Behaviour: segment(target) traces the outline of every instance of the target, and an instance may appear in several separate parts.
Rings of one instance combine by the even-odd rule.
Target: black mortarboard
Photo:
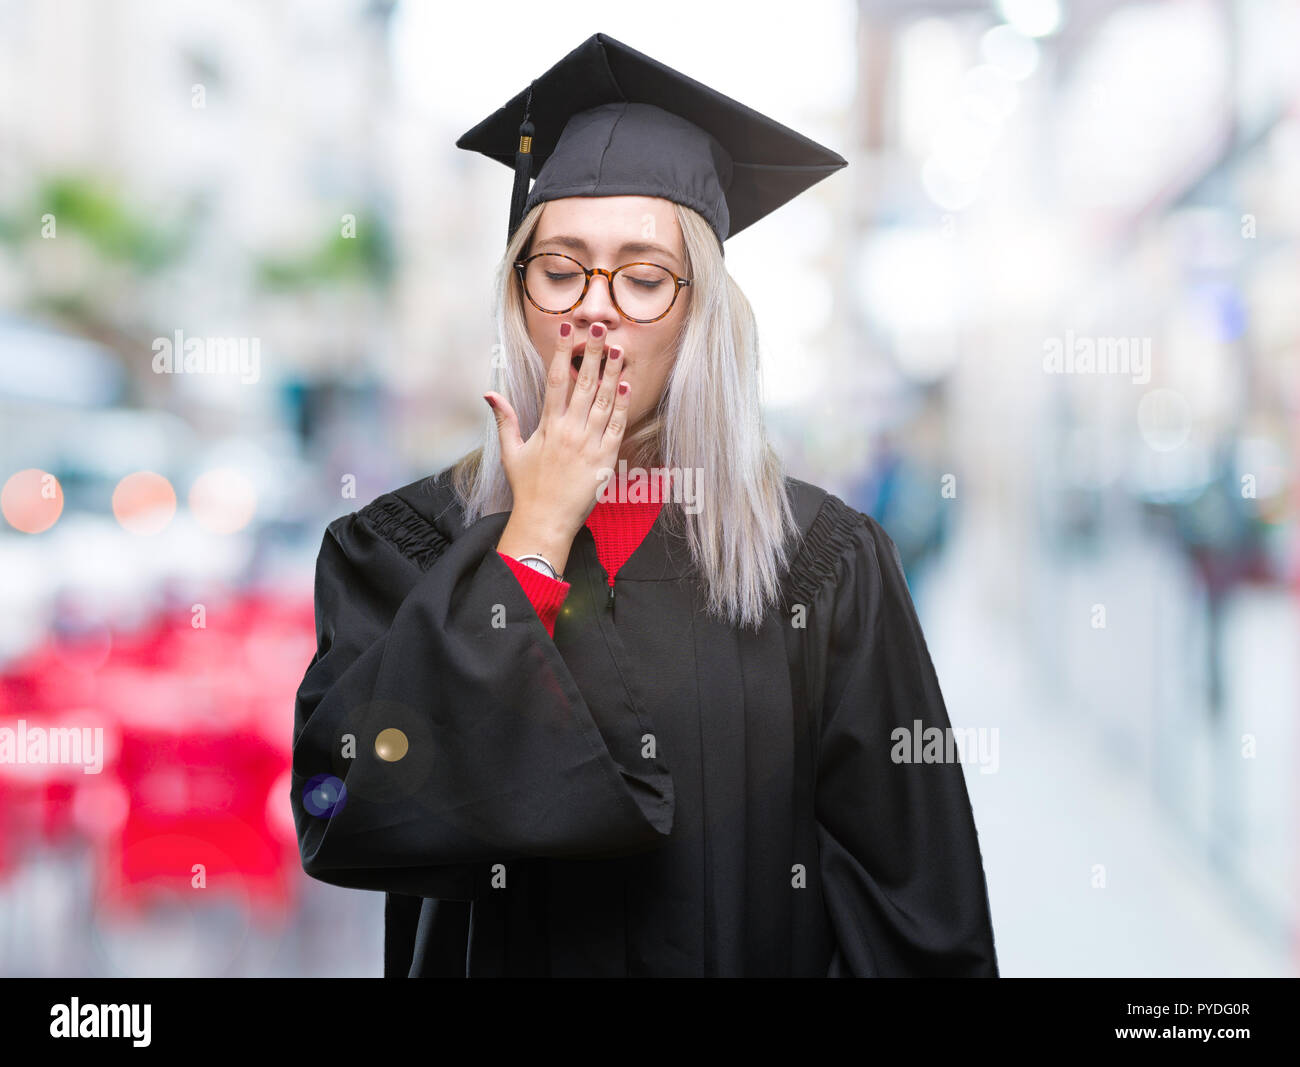
[[[484,154],[516,170],[507,237],[512,236],[526,212],[542,201],[571,196],[645,195],[661,197],[694,208],[709,222],[721,243],[848,163],[836,153],[785,126],[600,32],[583,42],[500,109],[461,136],[456,146]]]

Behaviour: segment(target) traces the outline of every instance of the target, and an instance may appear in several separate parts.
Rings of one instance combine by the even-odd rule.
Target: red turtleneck
[[[618,571],[640,545],[658,517],[662,506],[662,500],[642,503],[597,500],[585,523],[593,536],[599,560],[612,587]],[[516,576],[548,632],[553,638],[555,621],[571,584],[552,579],[503,553],[499,553]]]

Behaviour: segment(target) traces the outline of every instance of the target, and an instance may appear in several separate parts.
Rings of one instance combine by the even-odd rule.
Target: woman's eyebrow
[[[678,261],[676,254],[663,246],[652,242],[638,241],[628,241],[619,247],[618,252],[653,253],[659,253]],[[554,243],[570,249],[585,252],[589,251],[587,243],[583,239],[567,235],[556,235],[538,240],[538,244]]]

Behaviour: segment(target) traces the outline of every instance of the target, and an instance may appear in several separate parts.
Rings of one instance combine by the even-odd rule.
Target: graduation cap
[[[507,103],[457,139],[456,147],[484,154],[515,169],[507,239],[514,234],[525,213],[541,201],[574,196],[639,195],[661,197],[693,208],[708,221],[721,243],[848,163],[838,153],[600,32],[587,39]]]

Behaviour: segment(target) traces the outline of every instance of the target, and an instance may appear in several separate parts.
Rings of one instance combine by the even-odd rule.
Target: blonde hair
[[[707,222],[695,210],[673,203],[684,241],[691,296],[674,343],[677,355],[658,405],[625,431],[623,448],[630,467],[696,470],[700,511],[691,515],[673,500],[665,501],[663,517],[668,527],[683,534],[706,590],[706,612],[731,626],[757,628],[778,597],[797,527],[786,492],[784,467],[768,442],[761,407],[761,380],[756,323],[749,301],[727,271],[720,243]],[[548,366],[529,338],[521,293],[512,264],[526,253],[546,202],[541,203],[527,214],[507,247],[496,274],[494,310],[502,357],[494,362],[489,388],[506,396],[517,413],[521,436],[527,441],[539,422]],[[466,525],[487,514],[511,510],[514,500],[501,462],[496,420],[487,411],[483,444],[453,465],[452,486],[464,509]]]

